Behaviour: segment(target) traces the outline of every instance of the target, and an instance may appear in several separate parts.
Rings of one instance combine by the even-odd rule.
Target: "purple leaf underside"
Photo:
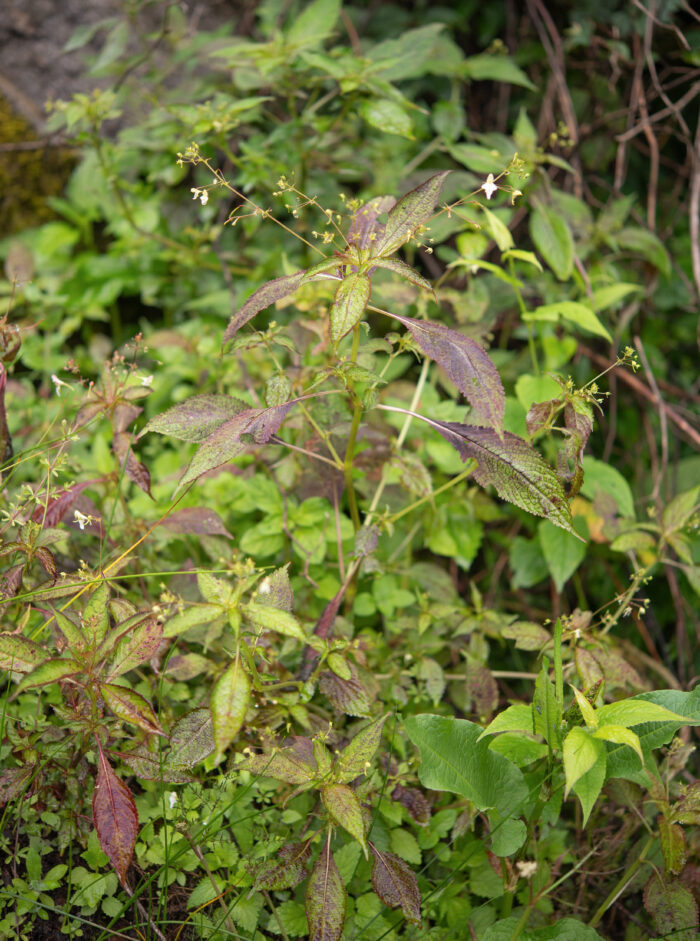
[[[299,271],[292,275],[283,276],[269,281],[254,292],[242,306],[234,313],[224,334],[223,341],[224,346],[233,338],[240,328],[250,321],[256,314],[281,299],[295,292],[300,285],[305,272]]]

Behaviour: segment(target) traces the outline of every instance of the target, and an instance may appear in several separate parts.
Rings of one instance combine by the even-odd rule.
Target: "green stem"
[[[656,837],[653,833],[648,839],[643,848],[639,856],[625,872],[615,885],[609,894],[599,907],[589,923],[590,928],[595,928],[601,920],[608,909],[622,893],[639,868],[643,865],[646,856],[655,841]]]
[[[459,483],[471,475],[476,468],[476,461],[470,461],[470,466],[464,471],[434,491],[416,501],[390,517],[389,520],[392,524],[424,503],[430,500]]]
[[[344,465],[344,475],[350,513],[355,530],[359,530],[361,524],[353,480],[353,468],[354,452],[357,434],[362,416],[363,412],[362,405],[356,401],[354,408],[352,422],[345,455]]]
[[[553,649],[555,680],[555,695],[560,710],[563,711],[563,676],[562,653],[562,625],[561,618],[557,618],[554,630]]]

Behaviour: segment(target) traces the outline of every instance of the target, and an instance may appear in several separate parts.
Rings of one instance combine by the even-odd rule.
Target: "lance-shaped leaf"
[[[362,250],[368,249],[373,243],[382,239],[386,228],[385,224],[379,221],[379,216],[390,211],[396,204],[395,198],[391,196],[378,196],[363,205],[354,213],[352,223],[348,232],[348,243]]]
[[[429,281],[413,268],[397,258],[378,258],[373,260],[375,266],[384,269],[391,271],[410,283],[414,285],[430,292],[434,297],[435,293],[433,288]]]
[[[300,285],[305,272],[301,271],[291,275],[285,276],[269,281],[253,293],[238,311],[232,316],[223,338],[223,345],[233,338],[240,328],[253,318],[257,313],[281,299],[294,293]]]
[[[338,758],[335,765],[335,772],[339,781],[348,782],[360,775],[366,773],[380,743],[384,724],[389,716],[383,716],[370,723],[357,733],[344,749]]]
[[[344,884],[330,850],[328,841],[326,841],[320,856],[312,871],[307,886],[305,907],[309,928],[309,941],[341,941],[345,919],[347,900]]]
[[[391,315],[407,327],[421,351],[442,366],[451,380],[467,399],[472,407],[471,417],[477,425],[484,424],[501,432],[505,407],[505,394],[498,371],[490,358],[481,346],[473,340],[442,324]]]
[[[249,623],[258,630],[265,631],[271,630],[289,637],[293,637],[305,643],[307,639],[302,627],[297,618],[289,612],[269,605],[252,602],[242,606],[241,611]]]
[[[421,921],[420,909],[421,905],[421,897],[416,877],[406,862],[394,854],[380,851],[370,842],[370,848],[373,858],[371,880],[375,892],[384,904],[392,908],[401,907],[407,921],[417,924]]]
[[[429,220],[439,197],[444,180],[450,171],[442,171],[429,179],[403,196],[389,213],[384,233],[373,243],[372,256],[390,255],[409,240],[415,229]]]
[[[109,585],[105,580],[101,580],[97,585],[86,604],[82,614],[82,626],[90,648],[95,649],[105,638],[109,629],[109,614],[108,605],[110,593]]]
[[[210,710],[206,708],[199,708],[191,711],[180,718],[173,727],[170,738],[171,744],[171,750],[167,760],[170,765],[191,768],[205,759],[215,748],[213,733],[212,715]]]
[[[306,877],[308,861],[311,854],[310,841],[302,843],[291,843],[283,845],[279,850],[275,858],[260,863],[255,866],[253,873],[253,891],[276,891],[293,888],[297,885]]]
[[[139,437],[152,431],[190,442],[200,442],[206,440],[217,428],[237,415],[249,409],[248,405],[235,398],[223,395],[205,394],[193,396],[151,419],[140,433]]]
[[[352,677],[348,680],[344,680],[332,671],[322,671],[319,677],[319,689],[330,701],[337,710],[353,716],[369,716],[371,709],[370,695],[361,681],[355,664],[349,661],[348,662]]]
[[[20,767],[7,769],[0,773],[0,807],[14,798],[21,793],[29,783],[33,776],[35,768],[30,765]]]
[[[109,677],[112,678],[124,674],[152,658],[158,650],[163,634],[163,626],[154,615],[149,614],[145,616],[140,614],[135,624],[130,623],[125,627],[121,624],[116,627],[114,631],[118,639],[113,648],[113,652],[107,668]]]
[[[113,444],[113,451],[122,466],[125,476],[151,497],[151,482],[150,473],[147,467],[137,459],[132,449],[132,437],[130,433],[122,432],[114,435]]]
[[[92,799],[93,818],[101,848],[108,857],[122,884],[126,885],[125,876],[132,857],[138,831],[138,814],[132,794],[126,784],[117,777],[98,742],[98,773]]]
[[[81,651],[86,647],[87,641],[82,629],[70,618],[63,612],[50,606],[58,627],[66,642],[69,648],[74,651]]]
[[[333,823],[345,829],[360,844],[366,859],[368,856],[365,824],[361,805],[354,791],[345,784],[331,784],[321,789],[321,797],[324,805]]]
[[[268,606],[291,612],[293,607],[294,597],[288,572],[289,562],[282,567],[269,574],[261,581],[256,594],[256,604]]]
[[[143,696],[131,689],[110,683],[101,683],[100,691],[107,706],[118,718],[135,725],[152,734],[163,734],[151,705]]]
[[[233,535],[227,530],[220,516],[213,509],[205,507],[187,507],[173,513],[161,523],[161,531],[163,530],[178,534],[218,535],[233,539]]]
[[[220,425],[200,446],[178,485],[179,490],[205,473],[226,463],[246,451],[248,447],[267,443],[280,427],[288,411],[295,402],[291,401],[281,405],[260,409],[247,409]]]
[[[0,638],[0,669],[15,671],[19,673],[28,673],[45,660],[47,651],[36,643],[18,634],[1,633]]]
[[[249,678],[243,668],[240,658],[236,657],[212,688],[210,704],[217,761],[221,759],[226,749],[234,739],[243,724],[250,699],[251,687]]]
[[[77,661],[70,658],[52,658],[43,662],[30,673],[21,680],[13,694],[13,698],[26,689],[47,686],[81,672],[83,666]]]
[[[501,498],[537,516],[541,516],[580,539],[582,538],[575,530],[566,497],[555,472],[527,442],[515,434],[504,432],[502,438],[493,429],[452,422],[437,421],[399,407],[380,405],[380,409],[411,414],[433,426],[458,452],[464,461],[474,459],[479,463],[473,475],[481,486],[493,485]]]
[[[238,767],[251,771],[255,774],[274,778],[283,782],[298,785],[308,785],[319,777],[319,771],[312,741],[304,737],[297,737],[292,746],[280,749],[276,749],[270,753],[249,755],[245,762]]]
[[[196,780],[193,775],[189,774],[180,767],[173,767],[169,762],[169,758],[165,757],[157,751],[150,751],[146,745],[140,745],[128,752],[112,752],[115,756],[119,758],[140,778],[144,780],[153,780],[171,783],[188,783]]]
[[[304,284],[315,279],[319,279],[319,276],[327,275],[331,279],[340,280],[340,275],[334,272],[343,266],[352,263],[349,257],[339,253],[333,256],[324,258],[306,270],[303,274],[301,284]]]
[[[345,277],[338,286],[330,313],[330,330],[332,339],[335,344],[360,321],[365,311],[370,294],[371,288],[370,278],[365,274],[356,272]]]

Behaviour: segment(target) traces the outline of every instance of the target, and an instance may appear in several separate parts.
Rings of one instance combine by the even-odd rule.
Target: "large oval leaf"
[[[221,759],[226,749],[234,739],[243,724],[250,699],[251,687],[249,678],[243,668],[240,658],[238,656],[215,683],[211,693],[210,707],[212,716],[213,730],[217,761]]]

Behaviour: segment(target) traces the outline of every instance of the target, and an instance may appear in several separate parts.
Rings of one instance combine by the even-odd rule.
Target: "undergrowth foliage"
[[[3,456],[0,666],[3,671],[0,790],[7,875],[0,889],[0,937],[28,938],[48,919],[67,937],[209,939],[569,941],[695,939],[699,787],[690,770],[692,728],[700,724],[700,688],[681,682],[657,652],[649,610],[659,577],[697,591],[699,485],[684,486],[662,501],[663,476],[655,473],[648,513],[639,515],[628,480],[597,449],[609,384],[636,379],[646,347],[627,330],[645,275],[670,274],[671,258],[654,232],[627,222],[633,203],[622,196],[598,212],[554,182],[551,170],[576,177],[565,127],[541,143],[523,107],[511,133],[471,134],[460,114],[459,83],[483,79],[530,89],[529,77],[505,54],[465,55],[437,22],[364,45],[336,0],[316,0],[281,24],[276,3],[261,4],[258,41],[205,36],[208,57],[232,72],[237,98],[214,87],[196,106],[165,83],[138,129],[156,133],[151,151],[128,125],[108,136],[104,124],[128,116],[128,79],[178,25],[178,12],[144,59],[127,57],[114,89],[55,105],[54,125],[77,135],[85,154],[57,221],[6,247],[8,308],[0,325],[0,451]],[[93,325],[109,318],[114,336],[123,330],[118,301],[135,296],[163,316],[94,371],[106,344]],[[98,74],[129,50],[121,20],[111,26]],[[420,80],[451,81],[454,98],[424,108]],[[352,142],[369,131],[365,179],[351,163]],[[689,643],[675,631],[677,673],[691,676]],[[171,154],[187,127],[200,139]],[[351,46],[330,42],[344,21]],[[78,352],[65,364],[63,341],[71,336]],[[382,170],[392,141],[396,170]],[[333,189],[344,176],[355,196]]]

